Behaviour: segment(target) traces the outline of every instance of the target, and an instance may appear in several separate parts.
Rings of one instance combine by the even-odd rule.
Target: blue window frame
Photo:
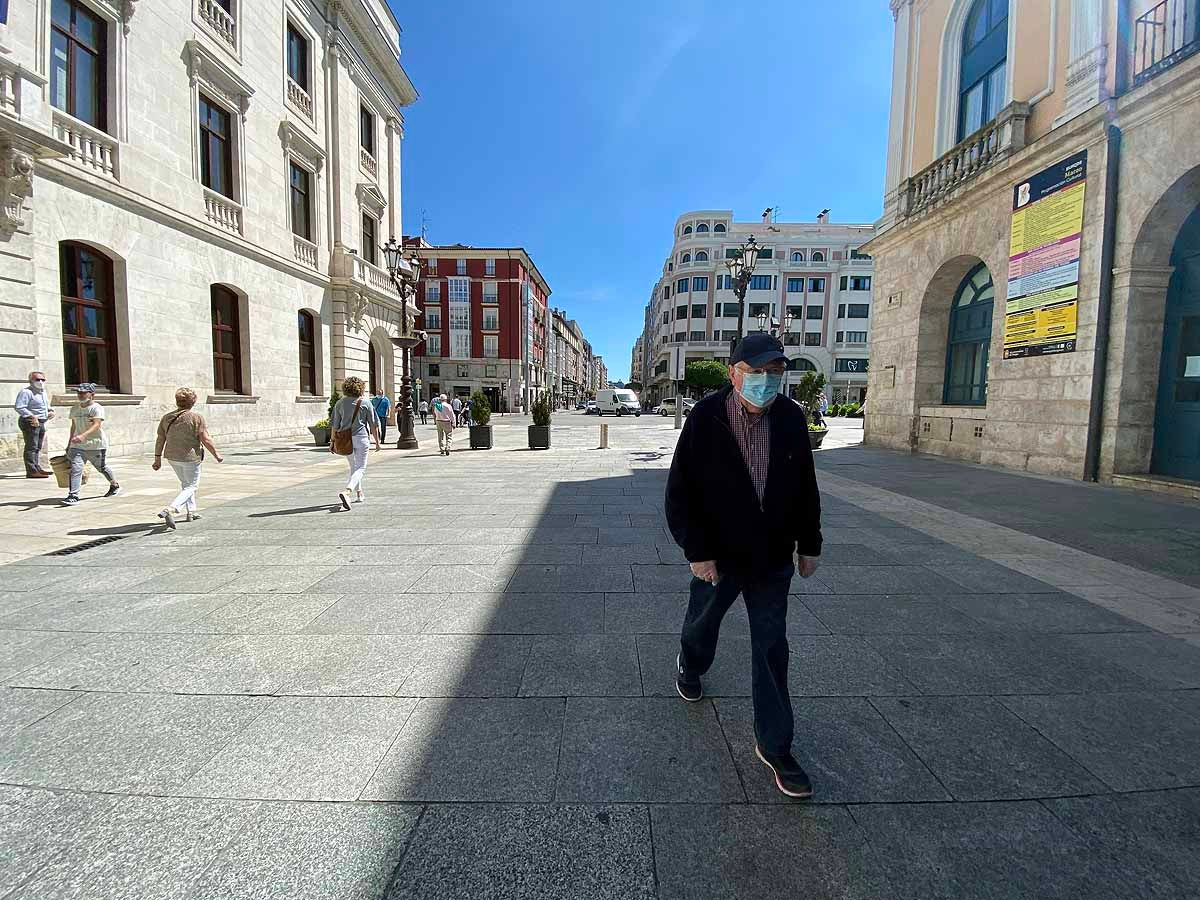
[[[695,256],[695,262],[705,262],[709,260],[708,252],[702,250],[697,252]]]
[[[772,290],[772,275],[752,275],[750,281],[749,290]]]
[[[690,253],[683,253],[681,260],[681,264],[691,263],[692,258]]]
[[[960,73],[958,126],[957,140],[961,141],[995,118],[1004,103],[1008,37],[1008,0],[976,0],[968,14],[963,34]]]
[[[706,292],[708,289],[708,276],[699,276],[692,279],[692,288],[693,292]]]
[[[696,233],[705,233],[709,232],[709,227],[706,223],[701,223],[695,228]]]
[[[804,293],[804,278],[787,278],[787,292],[792,293]]]
[[[732,276],[728,274],[718,276],[718,289],[728,290],[732,290]]]
[[[676,294],[687,292],[689,285],[689,278],[683,278],[678,280],[676,287]]]
[[[986,266],[981,262],[966,276],[955,294],[951,308],[943,402],[952,405],[986,405],[988,359],[993,317],[994,287],[991,275]]]

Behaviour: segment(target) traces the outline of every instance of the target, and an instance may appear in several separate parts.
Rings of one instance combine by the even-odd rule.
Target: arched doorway
[[[1170,262],[1174,268],[1167,294],[1156,409],[1151,471],[1165,476],[1200,481],[1200,206],[1186,220],[1175,243]]]

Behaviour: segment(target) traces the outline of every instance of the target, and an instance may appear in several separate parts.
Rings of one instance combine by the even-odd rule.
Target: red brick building
[[[527,253],[522,248],[478,248],[461,245],[434,246],[419,238],[404,238],[405,247],[419,247],[424,264],[416,302],[421,311],[417,327],[428,332],[428,339],[415,350],[413,377],[420,380],[419,396],[427,397],[437,393],[465,397],[479,389],[488,397],[494,410],[517,411],[528,406],[531,397],[546,389],[545,353],[549,286]]]

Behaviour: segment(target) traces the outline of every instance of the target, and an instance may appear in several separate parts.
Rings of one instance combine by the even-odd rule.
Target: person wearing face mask
[[[46,381],[44,373],[37,371],[29,372],[29,385],[18,393],[14,406],[19,418],[19,425],[24,441],[24,462],[27,478],[47,478],[51,475],[41,467],[40,458],[45,435],[45,425],[55,414],[49,403],[49,399],[45,389]]]
[[[741,339],[731,355],[729,370],[731,384],[696,403],[686,419],[672,461],[665,498],[667,524],[691,567],[690,598],[681,633],[681,648],[676,663],[677,691],[686,702],[703,699],[702,677],[713,663],[722,619],[740,594],[744,599],[750,626],[756,755],[771,771],[779,790],[792,798],[811,798],[813,786],[792,753],[794,722],[787,681],[789,655],[785,626],[790,582],[797,570],[806,579],[815,573],[821,552],[820,501],[805,415],[799,405],[779,394],[787,362],[782,344],[772,335],[757,332]]]

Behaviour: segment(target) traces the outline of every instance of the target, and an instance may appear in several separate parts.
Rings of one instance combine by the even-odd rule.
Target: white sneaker
[[[348,494],[344,491],[338,493],[338,498],[343,510],[348,511],[351,509]]]
[[[171,508],[165,508],[159,513],[159,517],[165,521],[166,527],[170,530],[176,530],[177,527],[174,512]]]
[[[366,502],[364,494],[358,493],[353,502],[362,504]]]

